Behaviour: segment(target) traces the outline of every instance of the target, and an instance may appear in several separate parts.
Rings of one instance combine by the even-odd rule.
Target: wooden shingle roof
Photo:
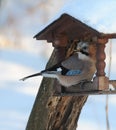
[[[84,23],[71,16],[67,14],[62,14],[64,15],[60,15],[62,16],[50,24],[36,35],[33,37],[36,38],[38,40],[47,40],[47,42],[53,42],[54,38],[55,35],[60,34],[65,34],[68,38],[69,40],[82,39],[87,36],[89,36],[91,38],[95,36],[99,37],[101,33],[100,33],[96,30],[90,27]]]

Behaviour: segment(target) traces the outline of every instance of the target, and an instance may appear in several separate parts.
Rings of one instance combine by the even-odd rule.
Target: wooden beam
[[[66,88],[64,87],[62,92],[58,93],[54,93],[55,96],[67,96],[65,95],[69,96],[73,96],[88,95],[93,95],[108,94],[116,94],[116,80],[109,80],[109,84],[110,84],[115,88],[112,90],[110,90],[110,88],[103,90],[99,90],[97,86],[93,84],[95,83],[91,82],[88,82],[82,83],[72,86],[68,88]]]
[[[116,33],[112,33],[108,34],[101,33],[101,37],[104,38],[111,39],[116,38]]]
[[[113,94],[116,94],[116,91],[105,91],[99,90],[96,90],[92,91],[84,91],[80,93],[80,92],[73,93],[75,92],[68,93],[66,92],[67,93],[54,94],[54,96],[62,96],[60,97],[69,96],[77,96],[75,97],[79,96],[83,96],[96,95],[102,95],[111,94],[109,95]]]
[[[116,90],[116,80],[109,80],[109,84],[113,85],[113,86]]]
[[[54,31],[53,36],[52,44],[53,42],[53,47],[66,47],[68,42],[68,38],[66,34],[64,33],[55,33]]]

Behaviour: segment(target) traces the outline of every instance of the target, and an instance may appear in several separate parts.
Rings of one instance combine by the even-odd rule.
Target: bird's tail
[[[44,72],[41,74],[43,77],[54,78],[58,78],[58,75],[62,73],[61,72],[53,71],[48,71]]]
[[[30,75],[21,79],[20,80],[24,81],[29,78],[37,76],[39,76],[43,73],[39,72],[41,73],[35,73],[37,74]]]
[[[37,74],[30,75],[21,79],[20,80],[24,81],[29,78],[42,75],[43,77],[54,78],[58,78],[58,75],[62,73],[61,72],[51,71],[42,71],[39,73],[35,73]]]

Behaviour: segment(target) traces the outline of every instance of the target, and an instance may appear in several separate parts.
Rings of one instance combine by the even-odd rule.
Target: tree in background
[[[33,37],[34,34],[35,36],[36,31],[38,31],[40,26],[42,26],[48,22],[62,7],[66,2],[66,0],[59,1],[57,2],[53,0],[37,0],[33,2],[33,0],[27,1],[29,0],[24,0],[16,1],[14,0],[10,1],[4,0],[0,0],[0,17],[1,15],[0,20],[0,47],[18,48],[22,48],[25,50],[27,46],[30,44],[24,45],[27,43],[23,43],[23,39],[28,36]],[[32,44],[31,42],[30,46]],[[37,28],[38,26],[38,30]],[[30,48],[31,50],[31,47]]]

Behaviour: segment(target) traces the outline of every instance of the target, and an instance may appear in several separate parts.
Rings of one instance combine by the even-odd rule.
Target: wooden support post
[[[93,82],[94,82],[95,89],[97,84],[98,91],[99,90],[107,90],[109,87],[109,81],[108,77],[105,76],[105,71],[104,73],[105,65],[106,65],[104,59],[105,61],[106,56],[104,51],[105,47],[105,45],[108,41],[109,40],[104,38],[102,39],[98,39],[97,42],[97,48],[96,57],[97,61],[96,66],[97,71],[96,73],[96,77],[95,77]]]
[[[64,47],[55,47],[55,51],[57,59],[56,58],[57,63],[63,61],[65,59],[66,53],[66,48]]]
[[[53,41],[52,42],[54,47],[66,47],[68,42],[68,39],[66,34],[64,33],[60,33],[58,34],[54,32],[52,33],[53,35]]]
[[[56,56],[56,62],[58,63],[65,59],[66,52],[66,48],[64,47],[55,47],[55,51],[54,49]],[[54,93],[62,93],[62,87],[58,82],[57,80],[55,81],[53,87],[54,85]]]
[[[67,38],[66,34],[62,33],[60,34],[54,34],[54,39],[52,43],[53,43],[53,46],[55,50],[54,49],[56,56],[56,62],[58,63],[64,60],[66,56],[66,47],[68,42],[68,38]],[[62,93],[63,89],[63,87],[59,84],[57,80],[54,82],[54,93]]]

